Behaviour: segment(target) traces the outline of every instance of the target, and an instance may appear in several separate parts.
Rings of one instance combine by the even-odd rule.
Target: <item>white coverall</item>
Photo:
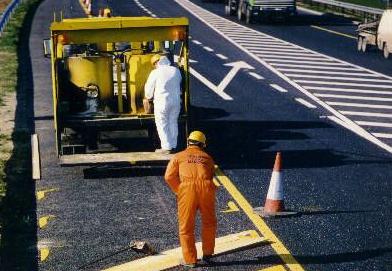
[[[181,93],[181,82],[182,78],[179,69],[170,65],[170,61],[163,55],[157,63],[157,68],[152,71],[149,76],[145,85],[145,97],[148,99],[154,99],[154,110],[156,127],[161,143],[161,148],[164,150],[169,150],[177,148],[178,125],[178,121],[181,105],[181,101],[180,97]]]

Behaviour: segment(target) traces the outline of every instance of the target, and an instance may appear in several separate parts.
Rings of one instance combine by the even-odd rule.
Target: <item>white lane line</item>
[[[306,89],[311,90],[326,91],[339,92],[356,93],[373,94],[392,95],[392,92],[388,91],[384,91],[368,90],[351,89],[340,88],[322,87],[302,86]]]
[[[357,124],[365,126],[379,127],[390,128],[392,127],[392,123],[375,122],[365,121],[355,121]]]
[[[381,138],[392,139],[392,134],[386,133],[372,133],[372,135],[377,136],[375,137]]]
[[[310,54],[306,52],[290,51],[282,50],[284,51],[271,50],[267,50],[263,49],[261,50],[255,51],[255,54],[258,55],[265,55],[290,56],[299,56],[312,57],[312,59],[316,59],[317,57],[317,56]],[[318,59],[320,59],[319,57]]]
[[[135,2],[138,6],[152,17],[155,17],[153,18],[157,17],[155,14],[148,9],[142,4],[138,1],[140,0],[134,0]]]
[[[233,100],[233,98],[224,92],[220,91],[218,91],[217,86],[216,86],[206,78],[202,75],[192,68],[190,68],[190,73],[201,82],[209,88],[218,95],[225,100]]]
[[[248,72],[248,74],[257,79],[260,80],[264,79],[264,77],[254,72]]]
[[[232,36],[236,41],[240,42],[244,42],[248,41],[250,43],[263,43],[263,41],[269,42],[273,42],[273,40],[266,38],[262,38],[258,36],[251,37],[245,36],[244,37],[244,32],[241,37],[229,34],[229,36]],[[278,41],[275,42],[280,44],[282,44]]]
[[[271,65],[281,67],[287,67],[302,68],[306,68],[318,70],[345,70],[356,71],[360,71],[360,69],[356,68],[351,68],[333,67],[325,67],[321,66],[305,65],[289,64],[281,63],[270,63]],[[278,69],[280,69],[279,67]]]
[[[318,107],[309,102],[301,98],[295,98],[296,101],[309,108],[312,108],[313,109]]]
[[[202,48],[209,52],[213,52],[214,50],[211,48],[207,46],[205,46]]]
[[[283,54],[275,55],[265,54],[265,55],[258,53],[260,52],[255,52],[256,55],[262,57],[262,58],[267,60],[271,59],[276,60],[276,59],[289,60],[307,60],[318,61],[322,61],[325,59],[316,56],[312,57],[296,56],[292,56]]]
[[[313,94],[317,97],[332,98],[347,99],[358,100],[377,101],[392,101],[392,98],[383,98],[377,97],[361,96],[343,95],[327,94],[315,93]]]
[[[197,40],[192,40],[193,43],[199,45],[203,44]]]
[[[293,77],[308,78],[327,79],[336,80],[355,81],[373,82],[388,83],[392,83],[392,81],[390,80],[377,79],[365,78],[354,78],[350,77],[326,76],[313,75],[295,74],[286,74],[286,76]]]
[[[281,53],[279,52],[290,53],[295,53],[302,54],[307,53],[307,55],[315,55],[311,53],[310,53],[305,50],[298,50],[294,49],[278,48],[274,46],[262,46],[264,47],[260,47],[259,51],[262,52]]]
[[[299,72],[304,73],[323,74],[329,74],[334,75],[332,74],[341,75],[357,76],[374,77],[380,77],[379,75],[364,73],[359,73],[341,72],[337,72],[325,70],[312,70],[296,69],[292,69],[280,68],[277,70],[285,72]]]
[[[310,99],[314,101],[333,114],[337,118],[341,119],[346,125],[346,127],[360,136],[392,154],[392,147],[375,137],[351,120],[340,113],[332,107],[302,87],[302,86],[290,79],[282,73],[275,69],[272,65],[261,59],[254,54],[245,47],[239,44],[215,27],[209,22],[208,18],[204,17],[202,13],[196,12],[201,10],[210,16],[214,16],[222,21],[232,24],[234,28],[239,28],[246,29],[257,34],[261,33],[246,27],[239,24],[218,16],[208,11],[206,11],[188,0],[174,0],[180,5],[193,15],[235,46],[237,47],[271,71],[289,84],[296,88]],[[347,67],[355,68],[375,74],[379,74],[385,78],[390,78],[392,81],[392,77],[387,76],[377,72],[335,58],[324,55],[326,57],[331,60],[336,61]],[[300,47],[296,45],[292,44],[294,47]],[[313,63],[318,65],[320,63]],[[318,53],[313,51],[311,52]]]
[[[290,46],[286,46],[278,43],[269,42],[259,43],[251,43],[243,41],[245,42],[241,43],[243,42],[238,42],[239,45],[246,45],[246,48],[249,50],[258,49],[269,48],[273,48],[290,49],[294,49]]]
[[[325,103],[329,105],[339,106],[348,107],[366,108],[386,109],[392,109],[392,106],[388,105],[382,105],[368,104],[356,103],[352,103],[338,102],[326,101]]]
[[[325,59],[324,61],[316,61],[318,62],[310,61],[292,60],[273,59],[272,59],[268,59],[268,61],[275,62],[291,63],[308,64],[312,64],[328,66],[346,66],[346,64],[334,62],[326,62],[330,60]]]
[[[302,80],[293,80],[294,82],[299,83],[317,84],[320,85],[338,85],[349,86],[368,87],[381,88],[392,89],[392,85],[385,85],[369,84],[351,83],[340,82],[336,82],[328,81],[330,82],[320,81]]]
[[[339,112],[345,115],[358,116],[371,117],[388,118],[392,118],[392,114],[380,113],[367,112],[349,111],[341,111]]]
[[[280,92],[284,93],[289,92],[287,90],[280,86],[276,84],[270,84],[271,87],[279,91]]]
[[[220,54],[216,54],[216,56],[223,60],[227,60],[229,58],[224,55]]]

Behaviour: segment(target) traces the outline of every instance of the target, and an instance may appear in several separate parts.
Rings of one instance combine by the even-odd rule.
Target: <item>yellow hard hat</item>
[[[151,62],[153,66],[156,62],[160,60],[161,56],[162,55],[156,54],[153,56],[152,55]]]
[[[196,141],[202,143],[205,147],[206,143],[206,137],[204,133],[200,131],[193,131],[193,133],[192,131],[188,137],[188,140],[191,140]]]

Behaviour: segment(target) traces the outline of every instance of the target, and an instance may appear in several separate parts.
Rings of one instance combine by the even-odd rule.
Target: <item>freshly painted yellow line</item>
[[[286,265],[290,270],[295,271],[303,271],[303,268],[291,254],[287,248],[283,244],[272,231],[261,217],[253,212],[253,208],[241,193],[235,186],[227,176],[217,167],[215,173],[217,177],[220,182],[226,189],[249,218],[260,232],[266,239],[272,243],[271,246]]]
[[[213,182],[217,188],[218,187],[221,186],[221,185],[217,179],[216,178],[215,176],[213,179]]]
[[[286,271],[285,267],[282,265],[277,265],[279,266],[274,266],[263,269],[257,270],[260,271]]]
[[[44,248],[40,248],[39,250],[39,254],[40,260],[41,262],[45,261],[48,257],[50,253],[50,252],[49,248],[45,247]]]
[[[49,216],[44,216],[39,218],[38,223],[39,228],[42,229],[47,226],[48,223],[50,219],[52,219],[56,216],[51,215],[47,215]]]
[[[324,31],[338,35],[357,40],[357,37],[347,34],[339,32],[325,28],[319,26],[311,25],[312,28],[314,28]]]
[[[224,213],[228,213],[235,212],[241,211],[240,210],[236,204],[232,201],[229,201],[227,205],[228,207],[229,208],[223,211],[220,212]]]
[[[103,271],[127,271],[132,270],[155,271],[163,270],[180,265],[182,258],[182,251],[180,247],[174,249],[162,252],[160,254],[146,257],[106,269]],[[265,239],[260,237],[258,233],[254,230],[246,231],[217,238],[215,246],[215,255],[226,253],[242,248],[246,248],[265,241]],[[196,244],[198,256],[202,255],[201,241]]]
[[[36,199],[39,201],[43,199],[44,199],[47,194],[47,193],[52,192],[57,192],[60,190],[57,188],[51,188],[53,189],[49,189],[41,190],[36,192]]]

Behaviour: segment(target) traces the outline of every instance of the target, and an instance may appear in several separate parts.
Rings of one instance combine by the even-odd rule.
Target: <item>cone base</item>
[[[289,210],[287,210],[279,212],[267,212],[264,207],[257,207],[253,209],[254,213],[255,213],[263,217],[282,217],[293,216],[298,215],[298,212],[293,211]]]

